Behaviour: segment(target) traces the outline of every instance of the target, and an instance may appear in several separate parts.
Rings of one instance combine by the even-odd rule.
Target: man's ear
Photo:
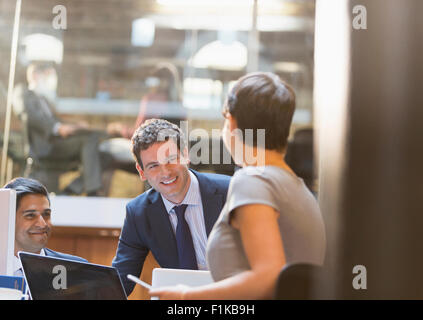
[[[231,132],[236,129],[238,128],[236,119],[230,114],[228,113],[226,116],[227,121],[228,119],[228,128],[230,131]]]
[[[148,179],[145,176],[144,171],[143,171],[138,163],[136,163],[136,168],[139,174],[140,178],[142,181],[146,181]]]

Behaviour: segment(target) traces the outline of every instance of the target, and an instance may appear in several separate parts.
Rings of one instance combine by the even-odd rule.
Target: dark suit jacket
[[[138,277],[141,273],[145,259],[150,250],[161,267],[166,268],[179,268],[179,265],[175,235],[167,212],[159,192],[151,189],[129,202],[126,208],[126,218],[122,230],[116,255],[113,261],[112,265],[117,268],[121,277],[123,284],[128,295],[131,293],[135,284],[127,279],[127,275],[131,274]],[[204,212],[204,217],[207,237],[208,236],[216,221],[226,200],[230,177],[223,175],[201,173],[191,170],[197,177],[199,184]]]
[[[51,257],[64,259],[71,260],[79,262],[89,262],[85,259],[80,257],[62,253],[54,251],[50,249],[46,248],[44,248],[44,249],[46,256],[50,256]]]
[[[30,90],[26,90],[23,97],[24,105],[27,116],[28,133],[32,152],[39,157],[44,157],[48,155],[52,147],[51,140],[53,136],[53,129],[55,124],[60,121],[56,114],[55,108],[45,99],[37,95],[36,93]],[[46,106],[42,106],[42,98],[44,100],[48,108]]]

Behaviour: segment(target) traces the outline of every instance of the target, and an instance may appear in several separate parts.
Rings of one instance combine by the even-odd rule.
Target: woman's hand
[[[149,291],[149,295],[153,297],[157,297],[161,300],[183,300],[185,297],[186,292],[189,290],[189,287],[185,285],[176,285],[178,286],[166,287],[154,288]]]

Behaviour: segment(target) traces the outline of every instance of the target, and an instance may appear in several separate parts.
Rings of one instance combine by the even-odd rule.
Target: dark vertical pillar
[[[345,80],[348,84],[345,95],[346,99],[338,106],[346,111],[339,119],[345,129],[336,143],[343,147],[342,167],[334,179],[330,167],[322,163],[319,173],[322,182],[335,179],[338,190],[329,190],[330,185],[321,184],[321,191],[324,197],[321,201],[322,208],[328,208],[330,212],[325,213],[330,234],[337,234],[336,238],[328,237],[337,243],[329,243],[330,253],[336,257],[332,260],[333,274],[325,280],[333,284],[335,297],[359,299],[398,298],[423,298],[423,78],[423,4],[422,0],[361,0],[346,1],[352,21],[354,5],[363,5],[367,11],[367,30],[356,30],[350,25],[348,36],[349,46],[348,52],[350,64],[345,66],[350,72]],[[367,269],[367,290],[357,290],[353,288],[353,267],[361,264]],[[331,146],[324,146],[325,141],[320,140],[320,159],[325,158],[323,153]],[[325,128],[327,135],[341,135],[335,128]],[[315,107],[323,106],[322,92],[316,94],[321,100]],[[337,199],[329,198],[332,191]],[[328,158],[335,163],[340,159]],[[316,66],[322,65],[316,60]]]

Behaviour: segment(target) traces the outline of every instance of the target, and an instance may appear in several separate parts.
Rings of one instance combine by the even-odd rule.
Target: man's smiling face
[[[137,163],[137,168],[141,178],[143,181],[148,180],[149,184],[158,192],[162,194],[166,199],[176,204],[181,202],[184,198],[189,188],[190,182],[188,167],[189,159],[188,161],[187,150],[186,148],[182,154],[178,149],[176,143],[170,139],[168,141],[155,143],[145,150],[140,151],[140,157],[143,165],[142,169]]]
[[[21,198],[16,212],[15,245],[15,254],[19,251],[23,251],[40,254],[41,249],[45,247],[51,234],[51,230],[52,226],[51,221],[51,212],[49,200],[44,195],[38,194],[27,194]]]

